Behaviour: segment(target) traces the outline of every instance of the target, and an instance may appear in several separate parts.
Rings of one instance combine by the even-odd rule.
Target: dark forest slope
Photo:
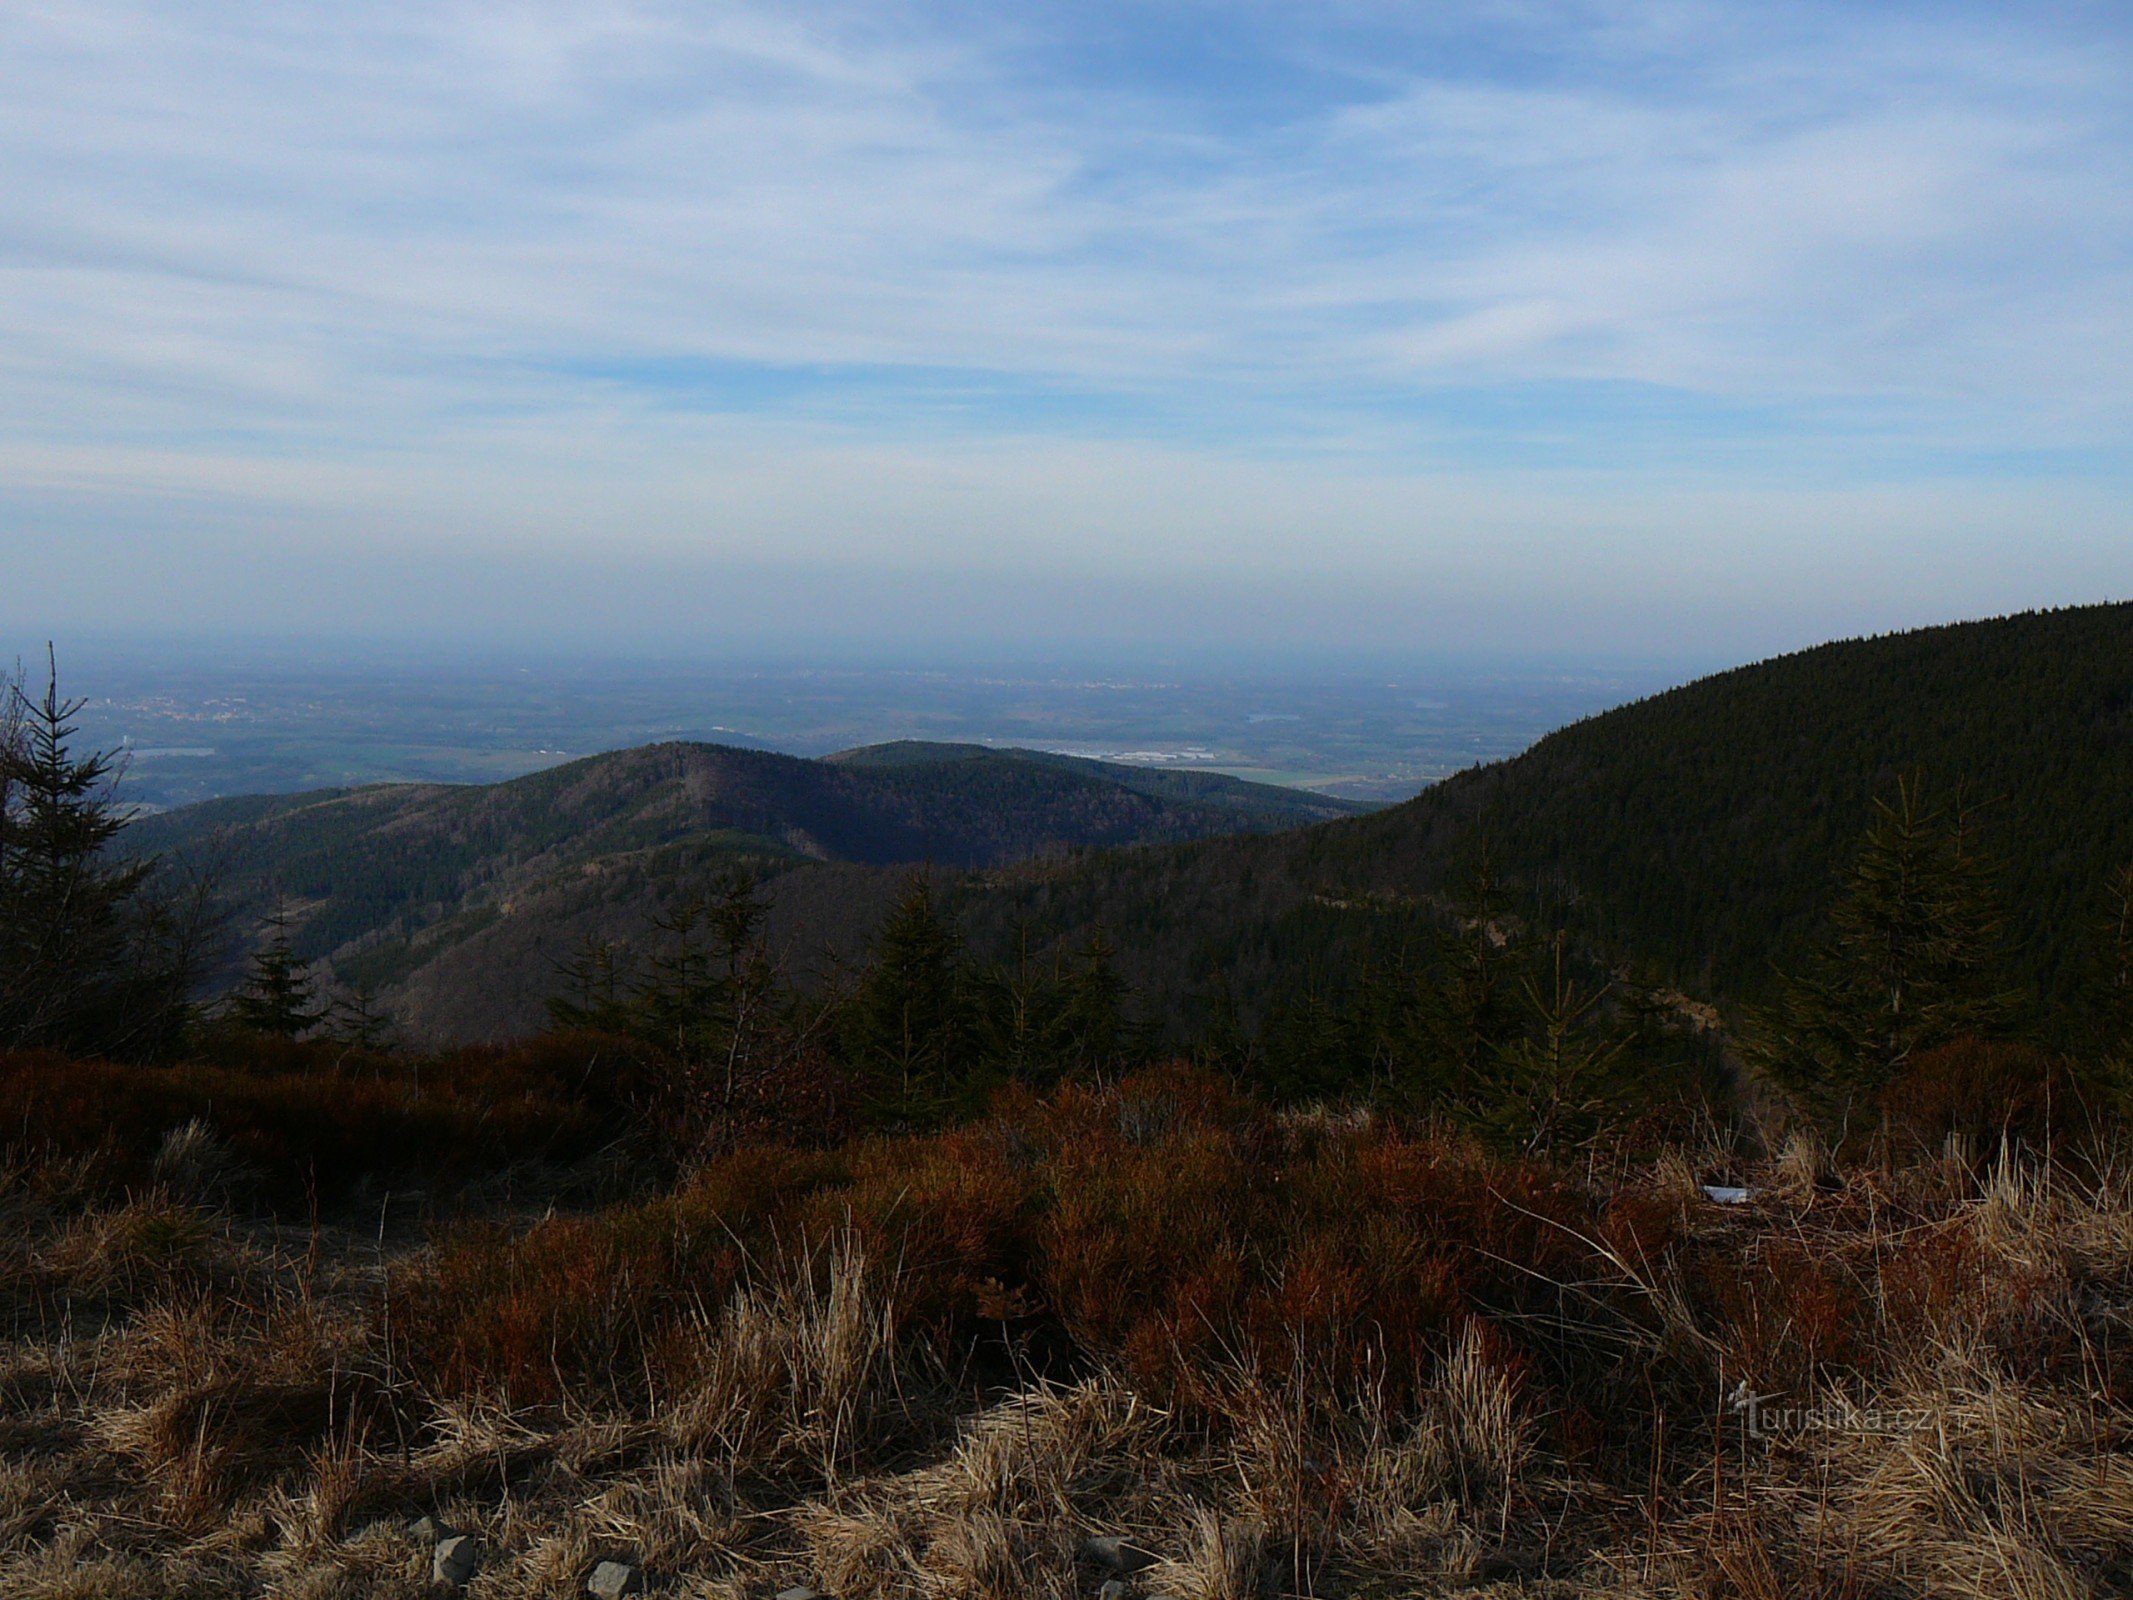
[[[1573,904],[1572,921],[1616,950],[1653,960],[1694,989],[1738,998],[1762,990],[1772,963],[1813,928],[1878,796],[1915,769],[1938,795],[1974,806],[1988,851],[2000,863],[2017,954],[2047,999],[2067,989],[2107,871],[2133,858],[2133,606],[2113,605],[2023,615],[1827,645],[1701,680],[1567,727],[1519,757],[1452,778],[1412,802],[1363,818],[1271,838],[1214,840],[1169,851],[1112,855],[974,890],[965,912],[990,937],[1022,917],[1064,929],[1103,920],[1143,978],[1168,995],[1229,985],[1246,1000],[1339,972],[1358,956],[1420,933],[1426,905],[1451,887],[1484,839],[1498,874]]]
[[[1973,809],[1987,853],[1999,863],[2016,945],[2047,992],[2063,983],[2107,872],[2133,858],[2133,605],[2018,616],[1830,645],[1714,677],[1562,731],[1510,766],[1482,773],[1436,797],[1424,813],[1481,819],[1523,872],[1553,871],[1594,895],[1602,922],[1622,945],[1663,959],[1684,976],[1725,991],[1755,986],[1770,958],[1811,926],[1879,797],[1915,771],[1938,798]],[[1408,819],[1388,820],[1393,836],[1413,831]]]
[[[1161,774],[1113,764],[972,746],[895,745],[820,761],[725,746],[672,743],[596,756],[504,783],[483,786],[385,785],[349,791],[214,801],[141,821],[131,832],[136,847],[207,861],[247,922],[279,902],[293,914],[295,949],[308,959],[329,958],[353,979],[391,987],[446,948],[510,915],[555,904],[557,887],[597,883],[606,904],[627,884],[652,889],[701,878],[704,868],[745,857],[766,865],[932,863],[943,868],[987,867],[1098,846],[1180,841],[1242,830],[1281,828],[1357,812],[1354,803],[1208,774]]]

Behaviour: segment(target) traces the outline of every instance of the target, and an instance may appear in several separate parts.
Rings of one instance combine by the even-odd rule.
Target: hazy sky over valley
[[[552,639],[663,649],[836,639],[843,647],[1009,649],[1182,642],[1338,649],[1496,648],[1741,658],[1835,634],[2133,593],[2133,15],[2122,4],[768,5],[13,0],[0,21],[0,629]]]

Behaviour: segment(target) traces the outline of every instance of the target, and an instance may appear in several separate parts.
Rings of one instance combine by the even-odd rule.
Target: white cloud
[[[1308,30],[1290,12],[1239,6],[1206,62],[1090,65],[1058,38],[986,11],[712,4],[160,4],[75,0],[0,12],[0,491],[21,516],[148,518],[161,495],[241,529],[273,516],[297,539],[424,528],[545,548],[598,524],[604,549],[955,564],[1004,539],[1100,573],[1308,559],[1335,573],[1422,572],[1466,549],[1602,550],[1652,581],[1687,570],[1670,529],[1698,494],[1737,508],[1874,481],[1910,496],[1871,512],[1910,527],[1963,502],[2012,519],[2062,493],[2047,482],[1972,497],[1915,479],[2029,471],[1992,465],[2007,450],[2103,459],[2084,528],[2124,493],[2133,401],[2133,145],[2127,30],[2095,10],[2025,27],[1993,13],[1872,8],[1500,6],[1465,31],[1421,38],[1363,7]],[[1603,397],[1618,385],[1655,386],[1730,415],[1728,450],[1693,463],[1697,418],[1660,458]],[[1841,549],[1807,526],[1742,541],[1741,560],[1844,558],[1873,527],[1853,500]],[[1513,422],[1458,417],[1464,387],[1534,394]],[[732,364],[801,371],[804,399],[758,402]],[[1604,539],[1578,513],[1596,494],[1618,509]],[[2067,584],[2094,570],[2083,544],[2061,566]],[[1872,420],[1851,438],[1821,415]]]

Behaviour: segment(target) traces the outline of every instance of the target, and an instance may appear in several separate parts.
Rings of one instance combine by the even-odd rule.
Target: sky
[[[0,631],[444,641],[707,652],[1121,650],[1489,651],[1741,659],[1833,636],[2133,594],[2133,12],[2121,4],[1419,3],[730,4],[13,0],[0,11]]]

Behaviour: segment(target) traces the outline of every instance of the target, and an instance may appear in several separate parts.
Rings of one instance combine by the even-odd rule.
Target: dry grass
[[[1110,1573],[1088,1553],[1091,1535],[1120,1535],[1151,1558],[1132,1584],[1180,1600],[1311,1595],[2107,1596],[2133,1584],[2133,1189],[2100,1158],[2066,1169],[2014,1144],[1989,1164],[1918,1141],[1849,1167],[1802,1141],[1751,1167],[1718,1150],[1678,1150],[1643,1168],[1501,1162],[1454,1137],[1353,1118],[1273,1117],[1188,1074],[1005,1104],[981,1126],[826,1150],[736,1150],[672,1194],[606,1209],[380,1239],[374,1224],[284,1232],[245,1210],[236,1141],[183,1105],[141,1135],[138,1181],[115,1191],[95,1151],[12,1160],[0,1174],[0,1592],[15,1597],[429,1594],[418,1516],[479,1536],[488,1553],[473,1596],[572,1596],[601,1557],[642,1561],[664,1594],[760,1597],[802,1580],[843,1598],[1089,1596]],[[1746,1180],[1747,1205],[1709,1204],[1700,1181]]]

